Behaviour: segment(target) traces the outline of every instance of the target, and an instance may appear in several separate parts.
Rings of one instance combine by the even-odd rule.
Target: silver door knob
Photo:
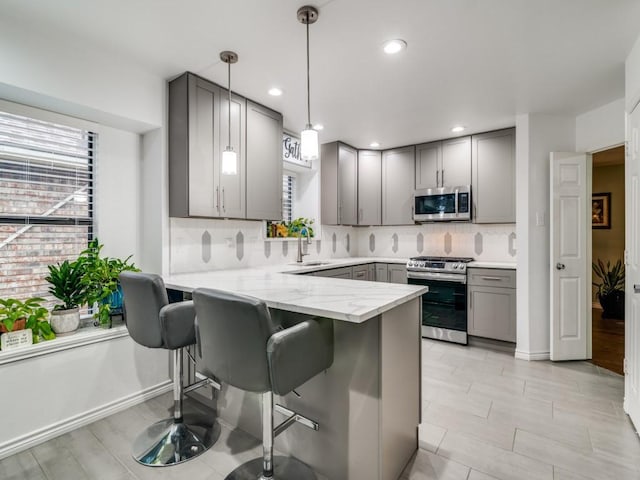
[[[634,284],[634,293],[640,293],[640,285],[638,284]]]
[[[559,270],[563,270],[565,269],[565,265],[561,263],[557,263],[556,265],[556,269]]]

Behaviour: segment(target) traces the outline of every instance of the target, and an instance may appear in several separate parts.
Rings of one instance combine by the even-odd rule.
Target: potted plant
[[[314,237],[314,231],[312,225],[315,221],[312,219],[300,217],[292,220],[287,226],[288,230],[288,236],[294,237],[303,236]]]
[[[36,343],[41,339],[48,340],[55,338],[55,334],[47,321],[48,312],[46,308],[42,307],[41,303],[44,299],[35,297],[22,301],[12,298],[4,299],[0,299],[0,332],[3,333],[25,329],[31,329],[33,337],[33,342]]]
[[[63,303],[55,305],[51,315],[51,326],[54,332],[58,334],[64,334],[76,331],[79,325],[80,319],[80,306],[86,302],[87,296],[87,286],[84,280],[86,272],[86,263],[84,258],[80,257],[76,261],[70,262],[67,260],[56,265],[48,265],[49,275],[45,278],[51,285],[49,292]]]
[[[97,304],[98,309],[94,316],[101,326],[109,325],[111,314],[122,310],[122,291],[119,284],[118,277],[122,271],[140,271],[130,260],[131,255],[124,260],[101,256],[102,246],[97,238],[90,242],[89,247],[81,253],[81,257],[85,263],[86,272],[83,280],[87,288],[87,298],[89,304]]]
[[[597,297],[603,309],[602,318],[613,318],[620,319],[624,318],[624,293],[625,271],[624,265],[620,259],[612,266],[608,260],[606,265],[598,258],[597,263],[593,263],[593,272],[599,278],[600,282],[592,282],[597,289]]]

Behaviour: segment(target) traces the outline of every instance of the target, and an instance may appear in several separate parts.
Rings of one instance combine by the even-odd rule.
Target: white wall
[[[639,36],[626,60],[625,67],[625,106],[626,112],[632,112],[637,103],[640,102],[640,36]]]
[[[549,191],[550,173],[549,153],[553,151],[575,151],[576,118],[535,114],[526,114],[516,116],[516,155],[517,219],[516,229],[518,241],[517,300],[517,337],[516,356],[525,359],[543,359],[549,357],[550,343],[549,315],[550,311],[549,279],[550,249],[549,213],[550,209],[550,195]]]
[[[624,115],[625,107],[625,101],[623,97],[614,101],[576,117],[576,151],[581,152],[592,152],[619,145],[624,144],[625,138],[625,119]]]
[[[3,413],[0,434],[0,458],[32,446],[36,441],[43,441],[143,400],[148,396],[167,389],[169,385],[169,363],[166,351],[141,347],[126,336],[104,342],[88,345],[2,365],[3,393],[0,397],[0,409]]]
[[[162,125],[164,105],[159,100],[163,95],[165,79],[142,68],[140,64],[124,61],[122,56],[101,46],[94,45],[86,38],[70,40],[52,36],[47,29],[25,28],[25,22],[14,22],[7,16],[0,17],[0,97],[56,111],[118,128],[139,132]]]

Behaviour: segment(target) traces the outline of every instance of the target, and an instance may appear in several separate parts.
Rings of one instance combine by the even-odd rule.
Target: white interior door
[[[551,206],[550,229],[551,233],[550,298],[551,311],[550,342],[551,361],[589,359],[591,343],[591,204],[591,155],[587,154],[552,152],[551,157]]]
[[[640,200],[640,141],[639,137],[640,121],[640,105],[637,105],[628,118],[625,185],[626,197],[626,242],[625,317],[625,398],[624,407],[634,423],[636,429],[640,429],[640,208],[639,204]]]

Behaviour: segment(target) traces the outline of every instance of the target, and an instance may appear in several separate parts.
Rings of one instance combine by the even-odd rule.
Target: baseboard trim
[[[116,400],[61,421],[4,443],[0,445],[0,460],[4,458],[28,449],[56,437],[99,420],[152,398],[172,390],[174,384],[170,379],[154,386]]]
[[[529,352],[523,351],[516,349],[515,354],[515,358],[517,359],[531,361],[537,361],[550,360],[550,352]]]

